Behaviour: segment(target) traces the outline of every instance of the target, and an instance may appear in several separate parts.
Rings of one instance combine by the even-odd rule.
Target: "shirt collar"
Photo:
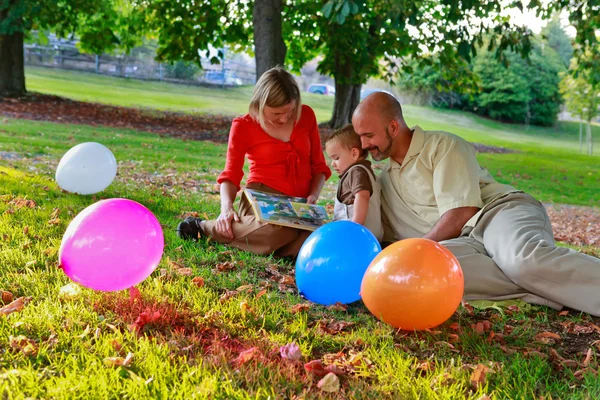
[[[411,129],[413,133],[411,140],[407,153],[404,160],[407,161],[411,158],[417,156],[421,151],[424,145],[425,138],[425,134],[423,130],[420,126],[416,125]],[[401,168],[402,165],[390,158],[390,168],[393,169]]]

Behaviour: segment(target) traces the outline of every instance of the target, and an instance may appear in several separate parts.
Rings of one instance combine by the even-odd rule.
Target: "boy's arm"
[[[355,194],[353,216],[352,221],[362,225],[365,223],[369,207],[370,193],[368,190],[361,190]]]

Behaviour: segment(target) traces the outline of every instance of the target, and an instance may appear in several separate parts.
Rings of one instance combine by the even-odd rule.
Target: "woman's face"
[[[273,107],[265,106],[263,110],[264,118],[267,126],[281,127],[287,124],[289,120],[295,118],[296,101],[292,101],[286,105],[279,107]]]

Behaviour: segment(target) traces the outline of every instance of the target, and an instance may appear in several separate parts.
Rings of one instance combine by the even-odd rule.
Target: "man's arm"
[[[456,238],[459,236],[463,227],[468,220],[481,209],[477,207],[460,207],[446,211],[429,232],[424,237],[438,242],[444,240]]]

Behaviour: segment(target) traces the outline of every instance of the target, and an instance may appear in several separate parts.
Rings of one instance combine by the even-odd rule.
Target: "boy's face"
[[[360,153],[359,149],[354,148],[349,150],[341,146],[341,144],[334,140],[335,141],[328,142],[325,149],[327,154],[331,160],[331,165],[334,170],[340,175],[341,175],[353,164],[359,159]]]

